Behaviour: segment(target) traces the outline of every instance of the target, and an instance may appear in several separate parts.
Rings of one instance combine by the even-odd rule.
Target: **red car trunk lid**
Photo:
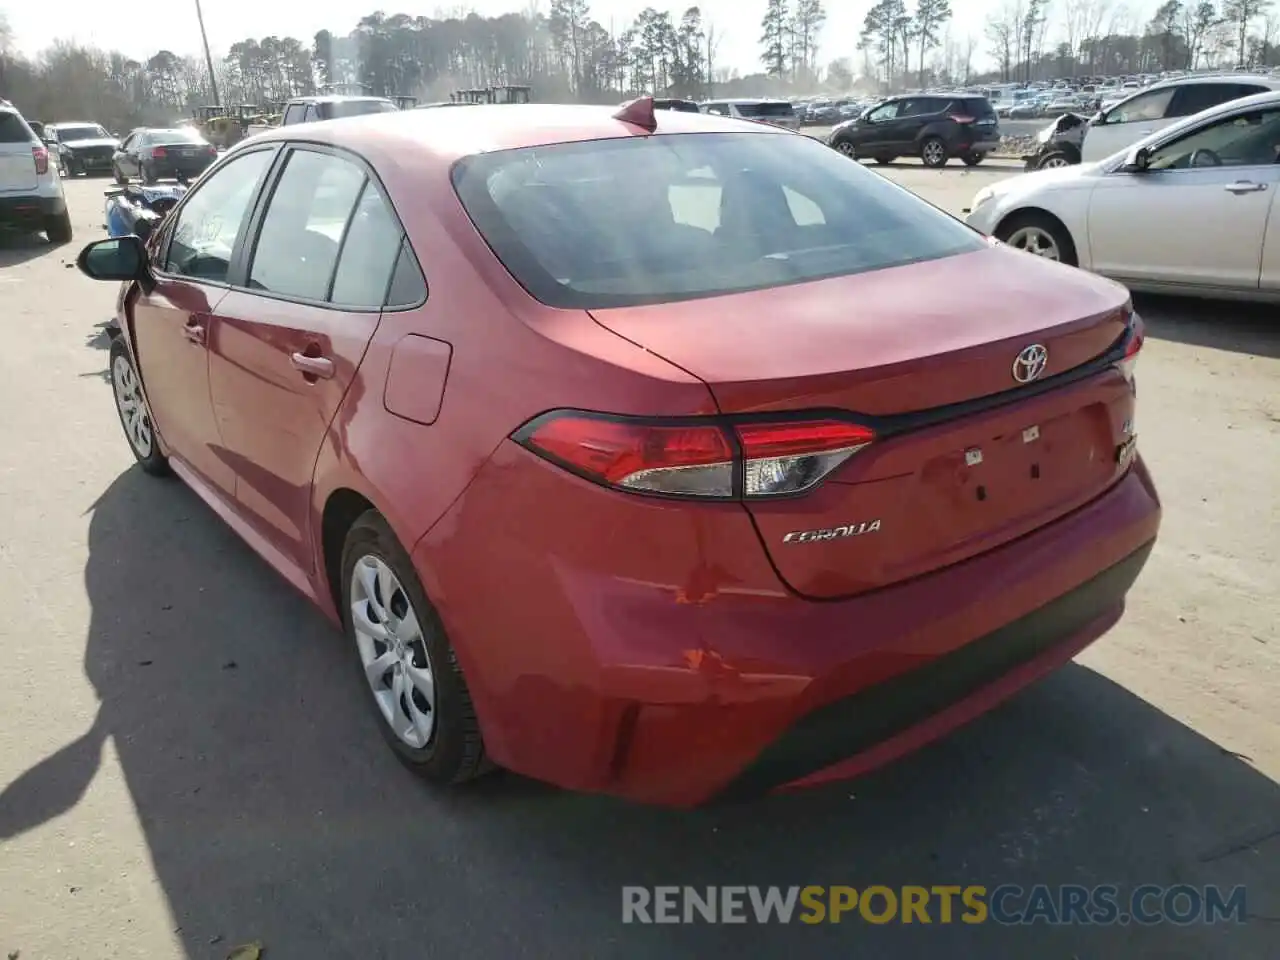
[[[1014,367],[1021,350],[1039,344],[1048,354],[1035,382],[1066,373],[1103,355],[1124,336],[1129,314],[1126,290],[1094,276],[999,247],[979,252],[858,275],[721,297],[652,306],[592,311],[599,323],[705,380],[726,415],[823,410],[854,416],[876,427],[882,436],[806,495],[788,499],[748,501],[747,508],[780,575],[796,592],[823,599],[851,595],[928,572],[1007,542],[1087,502],[1116,481],[1128,464],[1116,455],[1132,431],[1133,396],[1129,381],[1111,368],[1059,388],[1021,395]]]

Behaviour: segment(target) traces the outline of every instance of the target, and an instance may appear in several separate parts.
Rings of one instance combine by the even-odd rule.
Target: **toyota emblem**
[[[1039,378],[1047,365],[1048,353],[1047,348],[1040,344],[1034,344],[1024,348],[1018,355],[1013,363],[1012,372],[1013,378],[1019,383],[1029,383]]]

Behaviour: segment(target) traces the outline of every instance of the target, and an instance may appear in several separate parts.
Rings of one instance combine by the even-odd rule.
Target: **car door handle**
[[[1224,189],[1234,194],[1241,194],[1255,192],[1261,192],[1267,190],[1267,184],[1263,183],[1247,181],[1239,181],[1224,185]]]
[[[199,320],[192,319],[187,321],[183,329],[183,335],[190,342],[197,345],[204,346],[206,342],[206,328]]]
[[[296,352],[290,357],[293,367],[307,375],[325,379],[332,378],[335,372],[334,362],[327,357],[317,356],[310,356],[303,353]]]

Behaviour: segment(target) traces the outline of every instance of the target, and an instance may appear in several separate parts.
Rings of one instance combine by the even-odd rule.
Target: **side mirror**
[[[1143,173],[1149,168],[1151,158],[1150,150],[1146,147],[1138,147],[1130,152],[1121,168],[1122,172],[1135,173]]]
[[[94,280],[125,282],[136,280],[143,284],[144,288],[150,289],[153,285],[149,271],[147,255],[143,241],[137,236],[130,235],[93,242],[84,247],[77,258],[76,265],[82,273]]]

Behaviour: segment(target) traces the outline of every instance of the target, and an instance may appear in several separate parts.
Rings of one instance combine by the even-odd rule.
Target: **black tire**
[[[847,139],[841,139],[834,142],[832,146],[837,152],[851,159],[856,159],[856,150],[853,142]]]
[[[931,136],[926,138],[921,142],[919,152],[922,163],[927,167],[937,169],[945,166],[950,157],[945,143],[940,137]]]
[[[892,163],[896,158],[892,156],[882,154],[874,157],[875,162],[880,165],[887,165]]]
[[[57,244],[69,243],[73,238],[73,231],[69,211],[65,210],[60,214],[50,215],[45,219],[45,231],[50,242]]]
[[[381,515],[370,509],[355,522],[346,536],[341,562],[341,609],[346,639],[355,650],[355,663],[366,700],[375,717],[380,733],[403,765],[428,781],[442,785],[461,784],[493,770],[493,764],[487,759],[475,709],[455,652],[445,634],[444,627],[421,586],[410,559]],[[430,739],[423,747],[414,748],[397,737],[372,695],[356,642],[352,618],[352,576],[358,561],[370,555],[390,567],[417,617],[433,671],[435,685],[434,724]]]
[[[118,165],[113,160],[112,167],[112,174],[116,183],[123,186],[128,184],[128,179],[120,170]]]
[[[973,167],[981,163],[984,158],[984,154],[971,153],[962,155],[962,160],[966,166]]]
[[[1078,266],[1078,255],[1070,234],[1058,220],[1046,214],[1032,211],[1013,214],[1000,223],[993,232],[996,238],[1007,244],[1019,230],[1030,228],[1042,230],[1052,238],[1059,251],[1058,261],[1070,266]]]
[[[122,429],[132,452],[143,471],[154,476],[167,476],[170,472],[168,460],[161,451],[160,446],[133,358],[123,337],[117,336],[112,339],[109,354],[109,371],[113,395]],[[141,446],[130,429],[125,410],[120,398],[124,386],[120,366],[123,362],[127,366],[137,384],[137,395],[141,400],[143,417],[150,440],[149,447]]]

